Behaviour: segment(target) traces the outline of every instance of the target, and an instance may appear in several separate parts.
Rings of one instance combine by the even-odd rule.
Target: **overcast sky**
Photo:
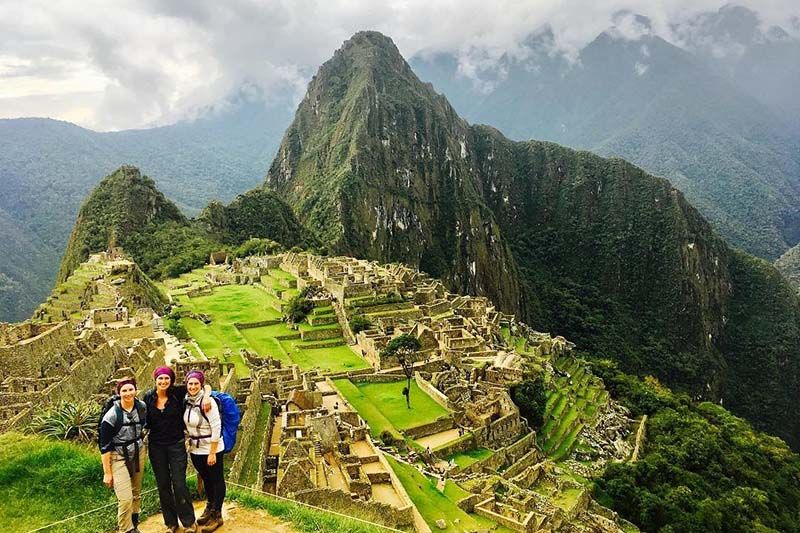
[[[625,9],[651,17],[655,33],[674,41],[668,30],[669,23],[682,21],[701,11],[716,10],[726,2],[711,0],[584,0],[578,1],[534,0],[519,1],[453,0],[323,0],[315,1],[293,0],[79,0],[0,0],[0,118],[50,116],[102,131],[171,123],[225,99],[245,85],[261,87],[265,96],[276,90],[289,88],[301,96],[308,79],[342,42],[358,30],[375,29],[392,37],[406,58],[423,51],[446,51],[490,61],[505,53],[519,53],[519,43],[529,34],[547,24],[553,28],[558,49],[571,55],[612,24],[613,14]],[[757,10],[765,25],[777,24],[797,35],[798,0],[750,0],[736,3]]]

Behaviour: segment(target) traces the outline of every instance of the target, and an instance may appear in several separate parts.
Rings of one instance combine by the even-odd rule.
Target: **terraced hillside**
[[[289,300],[298,295],[296,277],[279,269],[273,269],[253,285],[233,285],[211,286],[204,276],[211,271],[207,267],[163,283],[179,306],[181,321],[203,356],[216,358],[222,361],[234,362],[241,377],[251,373],[240,350],[245,350],[262,357],[271,357],[288,364],[297,364],[301,370],[318,369],[334,372],[367,368],[368,364],[346,344],[332,306],[328,304],[314,308],[310,315],[294,329],[282,321],[282,310]]]
[[[600,408],[608,402],[610,396],[599,379],[587,372],[582,362],[574,357],[558,359],[555,365],[557,372],[551,377],[545,413],[545,422],[538,435],[539,442],[544,452],[553,460],[560,460],[568,457],[580,444],[578,436],[587,423],[594,419]]]

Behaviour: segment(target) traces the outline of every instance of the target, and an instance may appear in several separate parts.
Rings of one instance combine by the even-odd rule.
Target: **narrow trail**
[[[276,533],[297,533],[296,529],[292,528],[291,524],[282,521],[270,515],[264,511],[241,507],[234,502],[225,502],[223,506],[223,513],[224,525],[215,531],[222,533],[261,533],[265,532]],[[165,528],[161,513],[147,518],[138,528],[141,533],[163,533]],[[200,516],[205,506],[205,502],[194,502],[196,515]],[[198,527],[198,533],[204,530]]]

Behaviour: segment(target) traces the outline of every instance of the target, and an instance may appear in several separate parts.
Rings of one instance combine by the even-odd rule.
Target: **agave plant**
[[[32,429],[36,432],[52,438],[82,442],[90,442],[96,438],[98,420],[100,412],[100,406],[92,402],[61,402],[36,415],[32,423]]]

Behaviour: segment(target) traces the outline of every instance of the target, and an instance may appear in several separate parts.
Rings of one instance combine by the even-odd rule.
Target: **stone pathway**
[[[291,525],[276,518],[263,511],[241,507],[234,502],[225,502],[223,508],[224,525],[215,531],[222,533],[262,533],[266,531],[273,533],[298,533]],[[158,514],[148,518],[138,528],[141,533],[161,533],[165,531],[162,515]],[[205,502],[195,502],[196,515],[200,516],[205,506]]]

